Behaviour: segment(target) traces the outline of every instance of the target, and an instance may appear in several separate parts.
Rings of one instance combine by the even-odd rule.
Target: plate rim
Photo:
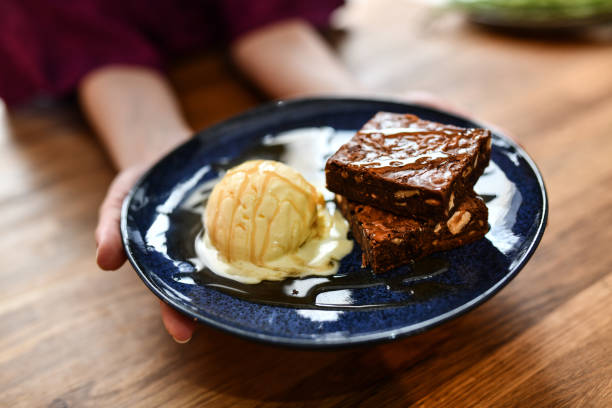
[[[268,102],[247,110],[196,132],[190,139],[180,144],[157,160],[134,184],[124,199],[121,207],[120,230],[123,245],[128,261],[149,290],[161,300],[176,310],[198,322],[203,323],[218,330],[262,343],[304,349],[327,349],[386,342],[418,334],[464,315],[490,299],[518,275],[535,252],[543,236],[547,224],[549,208],[547,191],[541,172],[533,160],[520,145],[497,128],[493,128],[484,122],[464,117],[464,116],[425,105],[403,101],[398,99],[387,98],[305,97]],[[393,330],[389,329],[345,338],[294,338],[260,333],[236,327],[194,312],[165,295],[147,275],[135,259],[131,248],[128,231],[128,209],[138,189],[160,163],[190,142],[201,134],[213,132],[248,118],[286,107],[294,107],[303,105],[331,103],[394,103],[442,114],[486,128],[492,128],[493,133],[515,148],[525,160],[536,177],[542,200],[542,215],[533,241],[514,268],[486,291],[473,299],[445,313],[421,322]]]

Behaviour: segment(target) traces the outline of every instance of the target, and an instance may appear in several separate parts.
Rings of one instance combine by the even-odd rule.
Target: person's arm
[[[247,77],[272,98],[284,98],[311,95],[365,94],[366,90],[351,74],[324,40],[311,25],[297,19],[282,22],[256,30],[236,40],[231,46],[231,54],[235,63]]]
[[[84,78],[79,85],[79,94],[81,105],[90,122],[95,129],[120,173],[113,182],[100,209],[98,224],[95,235],[97,246],[96,261],[102,269],[109,270],[117,269],[126,261],[119,230],[119,223],[122,201],[137,179],[150,164],[168,151],[188,138],[193,133],[183,118],[175,97],[166,79],[155,71],[147,68],[119,66],[110,66],[93,71]],[[179,342],[185,342],[191,338],[195,324],[165,304],[161,303],[163,321],[169,333]]]
[[[412,102],[445,110],[467,116],[466,112],[451,104],[442,100],[427,92],[412,90],[407,92],[370,89],[362,84],[354,77],[312,25],[298,19],[293,19],[258,29],[236,40],[231,47],[231,53],[235,63],[257,86],[271,97],[280,99],[294,97],[318,95],[333,95],[394,98],[406,102]]]
[[[79,85],[79,95],[82,108],[104,144],[117,168],[123,170],[134,165],[153,162],[193,133],[184,119],[173,91],[166,79],[156,71],[149,68],[117,65],[105,67],[94,71],[85,77]]]

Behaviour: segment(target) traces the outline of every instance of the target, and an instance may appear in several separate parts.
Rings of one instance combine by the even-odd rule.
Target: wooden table
[[[114,173],[94,136],[72,103],[33,107],[3,115],[0,137],[0,344],[0,407],[32,407],[275,406],[487,406],[553,407],[612,406],[612,48],[606,40],[517,38],[472,27],[453,17],[433,18],[406,2],[381,0],[353,5],[340,20],[352,30],[341,44],[340,55],[360,79],[382,91],[429,90],[486,120],[513,131],[542,170],[550,198],[550,214],[547,231],[535,255],[518,277],[493,299],[467,315],[421,335],[382,345],[323,352],[288,350],[250,342],[202,326],[188,345],[178,345],[166,334],[159,319],[158,302],[128,266],[115,273],[104,273],[95,266],[93,233],[98,206]],[[212,55],[178,64],[172,74],[190,121],[199,128],[239,112],[260,102],[246,87],[229,73],[222,58]]]

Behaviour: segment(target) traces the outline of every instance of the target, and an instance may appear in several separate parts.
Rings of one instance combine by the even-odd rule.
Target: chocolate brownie
[[[444,219],[453,209],[456,204],[472,191],[473,186],[488,164],[491,150],[491,135],[487,129],[465,128],[423,120],[414,115],[379,112],[363,126],[352,139],[341,147],[327,162],[325,171],[328,189],[349,199],[402,215],[424,219]]]
[[[487,221],[488,211],[483,201],[471,191],[462,202],[458,202],[448,219],[441,221],[430,220],[423,221],[401,216],[366,205],[351,201],[341,196],[335,195],[338,206],[350,225],[354,238],[363,250],[362,261],[364,266],[369,265],[375,273],[381,273],[438,251],[449,250],[480,239],[486,234],[489,228]]]

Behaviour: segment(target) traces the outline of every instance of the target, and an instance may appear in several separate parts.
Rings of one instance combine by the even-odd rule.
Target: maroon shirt
[[[23,102],[39,94],[62,95],[74,89],[80,79],[90,70],[111,63],[133,64],[161,68],[168,58],[231,41],[251,30],[283,19],[301,17],[320,27],[326,25],[331,11],[341,4],[341,0],[123,0],[0,0],[0,97],[10,104]]]

